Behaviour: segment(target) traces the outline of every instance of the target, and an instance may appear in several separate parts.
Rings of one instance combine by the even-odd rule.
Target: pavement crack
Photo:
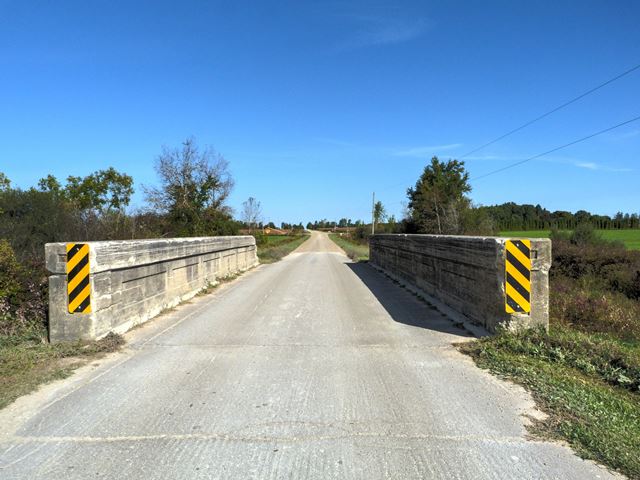
[[[158,434],[142,435],[108,436],[101,437],[85,436],[16,436],[9,439],[13,444],[90,443],[135,442],[166,440],[170,441],[193,440],[207,441],[213,440],[243,442],[272,442],[293,443],[311,441],[332,441],[344,439],[369,438],[383,438],[387,440],[429,440],[438,441],[504,444],[521,444],[535,442],[537,440],[531,440],[520,437],[489,437],[478,435],[456,435],[406,434],[382,432],[352,432],[341,434],[323,434],[291,436],[285,435],[231,435],[220,433]]]
[[[140,350],[154,348],[216,348],[220,349],[265,348],[300,348],[304,349],[309,348],[344,349],[370,349],[393,350],[415,349],[416,350],[454,350],[453,344],[428,345],[411,344],[399,345],[371,344],[367,345],[363,344],[301,344],[296,343],[284,344],[273,343],[273,344],[260,343],[234,344],[193,344],[183,343],[177,344],[162,343],[148,344],[134,348]]]

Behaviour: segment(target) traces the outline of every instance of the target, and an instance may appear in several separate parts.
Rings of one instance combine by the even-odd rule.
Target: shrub
[[[251,234],[255,239],[256,243],[256,246],[262,246],[267,244],[268,242],[267,237],[264,233],[260,232],[255,232]]]
[[[576,245],[566,241],[558,240],[553,243],[554,258],[550,275],[552,279],[564,276],[574,279],[589,277],[604,288],[612,291],[619,292],[631,299],[640,300],[640,252],[627,250],[621,245],[604,242],[597,245],[592,244]]]
[[[631,262],[625,262],[623,263],[618,263],[605,265],[601,268],[600,273],[607,282],[611,289],[622,293],[631,299],[640,300],[640,264],[635,265]]]
[[[596,233],[594,227],[589,223],[580,223],[571,234],[569,238],[570,242],[575,245],[586,245],[599,243],[600,237]]]
[[[351,241],[361,244],[368,244],[370,234],[371,234],[371,225],[357,225],[350,233],[349,237]]]
[[[42,257],[44,244],[48,242],[75,240],[85,240],[85,231],[91,230],[92,219],[86,217],[83,219],[74,214],[69,204],[64,202],[59,196],[52,192],[43,192],[32,189],[28,190],[11,190],[0,193],[0,237],[9,241],[20,263]]]
[[[2,239],[0,242],[0,298],[10,303],[14,303],[17,299],[18,294],[20,291],[20,284],[18,279],[21,273],[21,268],[17,260],[14,252],[10,245],[6,240]]]
[[[46,338],[47,290],[47,280],[46,275],[42,269],[35,265],[29,268],[20,265],[12,248],[6,240],[0,240],[0,336],[12,337],[25,335]]]
[[[584,332],[597,333],[607,333],[623,339],[629,339],[640,340],[640,303],[627,297],[621,293],[608,291],[600,286],[596,280],[587,277],[578,281],[566,278],[557,278],[553,281],[550,299],[550,319],[553,324],[563,324]]]
[[[549,237],[555,245],[556,242],[567,242],[569,241],[571,236],[571,232],[563,231],[559,230],[556,226],[553,226],[550,231],[550,233]]]

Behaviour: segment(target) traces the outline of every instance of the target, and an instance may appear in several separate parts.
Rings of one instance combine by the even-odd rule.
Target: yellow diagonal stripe
[[[90,267],[89,263],[87,263],[73,279],[68,282],[68,293],[71,293],[80,282],[89,275]]]
[[[78,306],[89,296],[90,292],[90,282],[80,293],[74,300],[74,301],[69,304],[69,313],[73,313]]]
[[[513,242],[509,241],[506,244],[507,250],[513,255],[522,263],[524,267],[530,270],[531,268],[531,264],[530,259],[521,252]]]
[[[507,261],[506,264],[506,271],[513,276],[516,281],[524,288],[528,291],[530,291],[530,281],[523,276],[518,269],[514,267],[511,263]]]
[[[506,283],[506,291],[509,296],[517,303],[523,308],[524,312],[530,312],[530,306],[529,302],[522,297],[509,283]]]
[[[67,267],[66,272],[69,273],[79,262],[84,256],[88,255],[89,251],[89,246],[86,244],[84,244],[72,259],[68,261],[66,267]],[[71,249],[75,244],[67,244],[67,253],[70,249],[69,245],[71,245]]]

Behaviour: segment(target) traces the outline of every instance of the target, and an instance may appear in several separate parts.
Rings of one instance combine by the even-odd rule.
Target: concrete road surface
[[[127,349],[18,401],[0,413],[0,479],[13,479],[281,479],[570,479],[613,478],[605,469],[580,459],[562,445],[527,439],[525,415],[536,415],[531,399],[519,387],[503,382],[476,368],[469,359],[452,348],[452,343],[466,340],[470,335],[366,264],[352,264],[324,234],[315,233],[298,251],[277,264],[259,267],[208,296],[201,297],[129,334]]]

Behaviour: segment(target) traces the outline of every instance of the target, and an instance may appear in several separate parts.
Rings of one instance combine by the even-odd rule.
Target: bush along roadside
[[[357,241],[345,235],[331,233],[328,237],[341,248],[342,248],[349,258],[356,262],[367,261],[369,260],[369,248],[367,240]]]
[[[78,367],[109,352],[119,349],[123,342],[120,336],[110,335],[97,342],[77,342],[53,344],[48,344],[47,323],[47,276],[43,266],[33,262],[19,262],[10,244],[5,240],[0,240],[0,408],[4,408],[20,396],[35,390],[40,384],[65,377]]]
[[[47,322],[47,278],[42,269],[28,268],[18,262],[12,248],[6,241],[0,240],[0,409],[5,407],[21,396],[36,390],[41,384],[68,377],[76,369],[109,353],[119,350],[126,343],[122,336],[112,333],[97,341],[62,342],[53,344],[48,343]],[[237,278],[240,274],[234,274],[223,278],[218,278],[216,283],[207,285],[198,295],[205,295],[212,292],[219,284],[229,282]],[[34,278],[39,279],[39,284],[34,284]]]
[[[532,393],[540,408],[548,414],[548,419],[534,424],[532,432],[542,436],[565,440],[583,457],[595,460],[632,478],[640,478],[640,351],[640,301],[637,295],[636,278],[640,278],[640,265],[636,256],[639,252],[629,252],[617,245],[607,244],[598,239],[591,240],[587,237],[579,242],[556,238],[553,245],[554,256],[550,279],[550,331],[538,330],[515,333],[503,332],[495,336],[460,345],[461,351],[471,355],[479,366],[522,385]]]
[[[46,341],[47,337],[46,320],[48,306],[47,301],[47,275],[44,266],[26,262],[20,263],[11,246],[6,240],[0,240],[0,340],[7,337],[26,336],[32,339]]]
[[[258,257],[261,263],[272,263],[278,261],[296,249],[310,237],[306,234],[298,235],[271,235],[255,234]]]

